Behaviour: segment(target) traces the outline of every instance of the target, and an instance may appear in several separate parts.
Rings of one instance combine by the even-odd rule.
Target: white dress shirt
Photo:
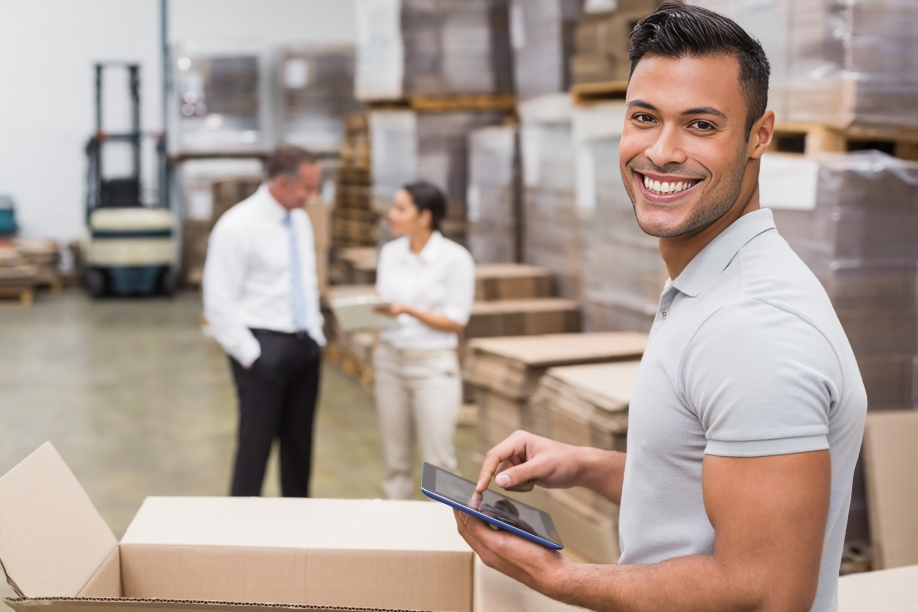
[[[287,211],[270,193],[266,185],[262,185],[255,194],[231,208],[217,222],[210,237],[203,278],[204,313],[215,337],[227,353],[247,368],[261,355],[261,348],[250,329],[265,329],[290,333],[305,331],[320,345],[324,345],[323,320],[320,310],[313,228],[304,209],[294,209],[290,213],[298,248],[306,314],[306,330],[297,330],[294,323],[292,301],[291,252],[288,230],[284,223]]]
[[[411,253],[409,237],[404,237],[391,241],[382,247],[378,263],[376,287],[382,298],[406,305],[423,312],[442,315],[463,326],[468,323],[474,299],[475,283],[475,266],[472,256],[464,247],[443,237],[439,232],[435,230],[419,255]],[[381,333],[383,341],[399,349],[418,350],[438,350],[458,347],[458,334],[435,330],[410,315],[402,314]]]

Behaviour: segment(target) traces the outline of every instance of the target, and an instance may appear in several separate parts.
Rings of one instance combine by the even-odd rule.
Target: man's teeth
[[[692,180],[688,181],[668,182],[664,182],[653,180],[646,176],[644,176],[644,186],[648,189],[661,194],[665,194],[679,192],[687,189],[693,186],[697,181]]]

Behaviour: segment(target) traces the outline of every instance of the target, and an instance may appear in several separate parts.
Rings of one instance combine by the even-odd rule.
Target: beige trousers
[[[377,349],[374,357],[376,401],[385,469],[383,488],[389,499],[407,499],[411,497],[414,487],[412,470],[414,462],[413,442],[416,435],[421,460],[454,472],[457,465],[454,446],[455,429],[462,398],[462,384],[456,350],[415,351],[398,349],[382,343]]]

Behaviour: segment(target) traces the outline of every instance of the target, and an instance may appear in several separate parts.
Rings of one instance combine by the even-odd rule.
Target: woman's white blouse
[[[401,237],[382,246],[377,268],[377,290],[384,299],[401,303],[422,312],[444,315],[464,327],[468,323],[474,299],[475,283],[475,266],[471,254],[462,246],[443,237],[440,232],[434,232],[420,254],[416,255],[410,251],[410,238]],[[401,314],[382,333],[382,340],[396,348],[410,350],[435,350],[458,347],[458,334],[434,330],[410,315]]]

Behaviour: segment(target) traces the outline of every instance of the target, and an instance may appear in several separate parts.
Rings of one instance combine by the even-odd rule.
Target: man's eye
[[[653,117],[648,114],[640,113],[635,115],[634,114],[634,119],[639,122],[651,122],[653,121]]]
[[[701,120],[694,122],[694,126],[702,131],[706,131],[714,129],[714,125],[707,121]]]

